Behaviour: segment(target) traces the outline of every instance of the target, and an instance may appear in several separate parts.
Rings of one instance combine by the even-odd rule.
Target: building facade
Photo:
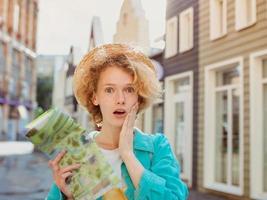
[[[168,138],[174,150],[176,156],[180,163],[182,179],[187,182],[188,186],[191,188],[195,188],[197,183],[197,173],[198,131],[197,122],[198,124],[198,53],[198,37],[199,25],[198,21],[199,9],[199,5],[197,0],[167,0],[166,17],[166,36],[165,38],[166,44],[162,63],[164,67],[164,132]]]
[[[145,13],[140,0],[124,0],[120,11],[120,15],[118,21],[116,25],[116,32],[113,38],[113,42],[116,43],[126,43],[131,45],[136,46],[145,53],[148,54],[149,52],[150,45],[149,44],[149,32],[148,21],[145,16]]]
[[[267,98],[266,72],[267,68],[267,0],[235,0],[231,1],[223,0],[199,0],[199,96],[198,129],[199,135],[198,150],[198,187],[201,191],[214,193],[233,199],[267,199],[267,132],[266,122],[267,118],[266,110]]]
[[[0,131],[1,139],[8,140],[16,140],[18,136],[17,134],[21,131],[23,127],[32,117],[32,112],[36,105],[36,70],[35,66],[36,50],[36,38],[38,14],[38,0],[1,0],[0,3]]]

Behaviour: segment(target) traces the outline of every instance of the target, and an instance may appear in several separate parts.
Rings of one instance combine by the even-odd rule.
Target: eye
[[[114,89],[111,87],[107,87],[106,89],[105,87],[105,92],[108,93],[113,93]]]
[[[132,87],[127,87],[126,90],[127,93],[134,93],[135,91],[136,90]]]

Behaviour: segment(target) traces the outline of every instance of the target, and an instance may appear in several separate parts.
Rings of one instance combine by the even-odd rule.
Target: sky
[[[88,48],[89,44],[89,35],[91,27],[91,20],[94,15],[100,17],[105,43],[110,43],[116,30],[116,22],[118,21],[120,10],[123,0],[39,0],[38,32],[37,33],[37,53],[40,54],[51,55],[68,54],[71,45],[79,48],[81,52],[85,52]],[[166,0],[141,0],[143,8],[146,14],[146,17],[149,21],[149,34],[151,46],[157,46],[153,41],[164,34],[165,28],[165,18]]]

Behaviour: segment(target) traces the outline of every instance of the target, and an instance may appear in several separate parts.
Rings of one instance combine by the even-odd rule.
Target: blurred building
[[[32,112],[36,105],[36,70],[35,66],[36,50],[36,38],[38,14],[38,0],[1,0],[0,3],[0,133],[1,139],[15,140],[17,138],[17,134],[22,128],[32,117]]]
[[[164,132],[168,138],[176,156],[179,161],[181,170],[181,178],[187,183],[189,187],[195,188],[197,184],[197,159],[198,151],[197,147],[198,129],[197,125],[198,101],[198,54],[199,14],[198,0],[173,0],[167,1],[166,16],[166,35],[165,39],[166,43],[162,61],[164,68]]]
[[[150,49],[149,40],[149,32],[148,21],[145,16],[145,13],[142,7],[141,2],[140,0],[124,0],[120,12],[119,20],[118,20],[116,28],[116,32],[113,38],[113,42],[116,43],[126,43],[139,47],[140,49],[141,50],[147,54],[149,53],[149,47]]]
[[[237,0],[233,1],[221,0],[212,0],[208,1],[202,0],[199,4],[199,108],[198,116],[199,127],[198,180],[198,189],[207,192],[215,192],[233,199],[267,199],[267,84],[267,2],[263,0]]]
[[[86,129],[90,130],[94,128],[90,123],[90,117],[87,110],[86,110],[78,104],[74,95],[73,88],[73,75],[76,67],[82,59],[83,54],[78,47],[70,47],[70,51],[65,60],[61,65],[55,69],[54,76],[53,100],[52,105],[60,108],[70,115]],[[91,30],[89,36],[89,50],[104,43],[103,36],[101,24],[99,17],[94,16],[92,20],[91,25]]]
[[[61,87],[64,81],[61,77],[65,77],[65,73],[67,73],[61,68],[64,68],[64,64],[65,64],[67,59],[67,55],[38,55],[36,59],[37,79],[37,96],[38,106],[43,108],[44,110],[48,109],[52,106],[63,107],[64,103],[64,99],[63,97],[64,91]]]
[[[37,77],[53,77],[54,75],[55,70],[60,66],[62,66],[62,62],[63,64],[67,58],[67,56],[65,55],[38,55],[36,59],[36,63]]]

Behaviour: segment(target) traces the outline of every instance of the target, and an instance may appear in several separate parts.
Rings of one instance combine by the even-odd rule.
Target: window
[[[227,34],[227,1],[225,0],[210,0],[210,39],[213,40],[221,37]]]
[[[4,82],[5,66],[5,60],[4,49],[4,45],[1,41],[0,43],[0,97],[3,97],[4,95]]]
[[[25,99],[26,100],[31,100],[32,96],[33,86],[34,88],[33,81],[33,62],[32,58],[31,58],[28,56],[26,56],[24,61],[25,63],[25,71],[23,93],[25,96],[26,94]]]
[[[213,64],[206,67],[205,76],[205,132],[205,158],[204,165],[205,175],[204,179],[205,187],[212,189],[237,195],[242,195],[243,183],[243,162],[242,139],[243,134],[242,125],[243,112],[242,111],[243,102],[242,85],[242,69],[243,63],[242,58],[237,58]]]
[[[164,132],[168,138],[176,156],[180,164],[181,172],[181,177],[190,187],[192,184],[192,154],[193,114],[193,71],[189,71],[166,77],[165,82],[165,91],[164,114],[165,119],[164,122]]]
[[[17,50],[13,49],[12,54],[12,69],[11,76],[9,80],[9,91],[11,99],[16,99],[18,94],[17,87],[20,76],[20,69],[19,65],[20,59],[19,52]]]
[[[154,104],[152,107],[152,118],[153,116],[152,123],[152,133],[163,133],[163,103],[157,103],[159,104]]]
[[[250,161],[251,177],[250,175],[251,183],[251,198],[256,199],[267,199],[267,130],[267,67],[267,49],[251,54],[250,59],[250,99],[251,103],[250,112],[250,143],[251,141],[250,150]]]
[[[18,4],[17,3],[14,5],[13,20],[13,28],[14,32],[18,32],[19,27],[20,13],[20,8]]]
[[[256,0],[235,0],[235,26],[236,30],[242,30],[242,29],[252,25],[256,22]]]
[[[158,98],[145,112],[143,116],[143,119],[141,119],[143,123],[143,129],[145,132],[154,134],[155,133],[163,133],[163,100],[160,98]],[[161,87],[162,89],[163,85],[161,82]]]
[[[4,45],[1,41],[0,43],[0,74],[3,75],[5,70],[5,60],[4,49]]]
[[[1,140],[5,139],[1,137],[3,137],[4,125],[3,123],[4,119],[3,107],[0,103],[0,140]]]
[[[0,3],[1,4],[0,11],[0,24],[5,23],[6,21],[7,15],[7,11],[8,7],[7,9],[8,4],[8,0],[1,0]]]
[[[165,54],[165,58],[168,58],[177,54],[177,16],[175,16],[167,21],[166,26],[166,43]]]
[[[215,92],[216,100],[215,104],[216,126],[216,137],[215,141],[216,145],[215,162],[215,181],[221,183],[227,184],[227,180],[230,179],[231,184],[238,186],[239,184],[239,162],[240,157],[239,140],[239,135],[240,131],[239,126],[240,110],[239,106],[240,98],[240,88],[239,90],[240,75],[237,66],[223,71],[216,72],[216,83],[217,81]],[[231,169],[231,177],[226,173]],[[231,162],[230,166],[227,162]]]
[[[180,21],[179,26],[179,52],[184,52],[193,48],[193,9],[192,7],[180,13],[180,18],[179,16]]]

